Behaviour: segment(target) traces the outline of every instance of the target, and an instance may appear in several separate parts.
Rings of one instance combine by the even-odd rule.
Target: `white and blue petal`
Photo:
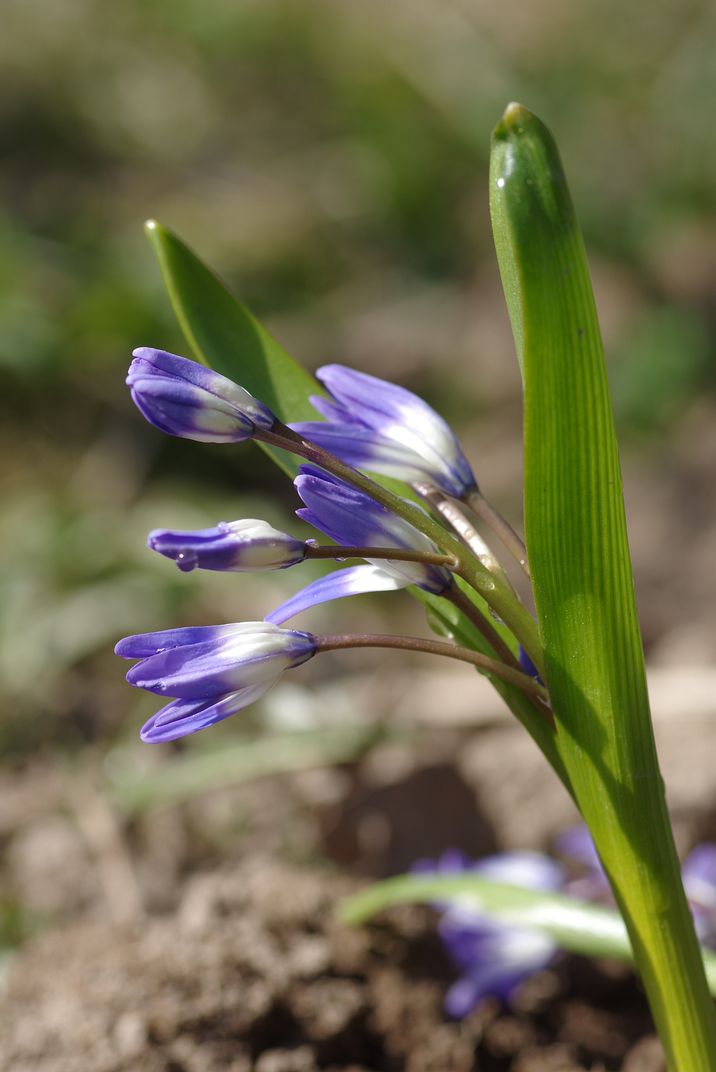
[[[127,377],[133,400],[148,421],[166,433],[205,442],[238,442],[253,436],[258,428],[267,430],[274,426],[275,417],[266,406],[233,381],[191,360],[148,347],[136,349]]]
[[[233,626],[227,634],[192,644],[168,648],[143,659],[128,671],[127,679],[130,684],[156,694],[185,699],[196,700],[230,693],[245,688],[271,682],[287,668],[300,665],[315,653],[315,639],[309,634],[280,628],[272,623],[263,621],[243,623]]]
[[[174,700],[152,716],[141,729],[140,736],[145,743],[160,743],[172,741],[209,727],[235,714],[258,699],[268,691],[274,682],[273,680],[266,683],[259,684],[216,698],[193,700],[180,699]]]
[[[312,582],[287,600],[266,616],[266,620],[278,625],[282,624],[306,610],[321,604],[338,599],[366,593],[396,590],[407,586],[409,582],[396,576],[378,565],[370,563],[337,570]]]
[[[331,399],[312,398],[313,406],[329,423],[309,422],[292,426],[300,434],[312,439],[347,462],[409,482],[423,480],[432,481],[448,494],[459,497],[476,486],[475,477],[456,436],[447,424],[428,404],[411,392],[381,379],[335,364],[318,369],[317,376],[330,393]]]

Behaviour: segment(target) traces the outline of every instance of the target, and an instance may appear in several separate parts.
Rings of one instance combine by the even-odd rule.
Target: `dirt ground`
[[[0,1007],[4,1031],[0,1057],[1,1072],[251,1072],[312,1072],[319,1069],[382,1072],[499,1072],[658,1071],[664,1068],[642,992],[627,967],[566,956],[524,985],[510,1009],[487,1000],[462,1023],[447,1019],[442,1002],[455,973],[437,938],[434,914],[427,908],[392,909],[364,928],[350,929],[336,920],[335,906],[367,878],[401,871],[415,858],[457,843],[476,857],[508,846],[547,848],[551,837],[573,816],[535,750],[497,711],[479,726],[461,726],[459,682],[451,706],[456,725],[425,726],[416,743],[384,743],[351,763],[247,782],[128,819],[112,809],[87,772],[64,777],[38,766],[21,772],[3,788],[4,890],[30,902],[41,925],[11,962]],[[716,803],[697,785],[700,811],[689,795],[695,761],[687,749],[705,746],[662,711],[656,722],[668,765],[681,849],[716,833]],[[506,779],[499,759],[507,750],[520,777]],[[431,682],[416,682],[429,701]],[[531,822],[526,821],[525,795],[531,797]]]

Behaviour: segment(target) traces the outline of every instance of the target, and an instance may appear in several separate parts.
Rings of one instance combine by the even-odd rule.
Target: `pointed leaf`
[[[621,907],[661,1037],[673,1068],[706,1069],[716,1067],[716,1020],[705,985],[696,938],[681,882],[654,744],[626,528],[619,462],[601,341],[584,249],[555,142],[542,123],[523,107],[510,104],[493,137],[490,189],[496,244],[525,383],[525,530],[550,693],[557,723],[556,745]]]
[[[588,956],[606,957],[633,962],[633,955],[624,922],[616,910],[557,893],[537,891],[498,882],[475,874],[448,875],[404,875],[378,882],[344,900],[339,907],[339,918],[351,925],[362,924],[379,912],[395,905],[407,903],[436,903],[454,901],[461,905],[472,905],[477,912],[508,926],[537,929],[547,934],[564,950]],[[712,994],[716,994],[716,956],[712,951],[701,949]]]
[[[178,237],[155,221],[148,221],[145,229],[159,262],[170,299],[179,323],[196,358],[239,384],[266,404],[284,422],[315,419],[316,415],[308,400],[309,394],[321,393],[321,388],[310,374],[298,364],[262,326],[244,305],[236,299],[216,276]],[[261,444],[284,470],[293,476],[299,465],[294,457]]]

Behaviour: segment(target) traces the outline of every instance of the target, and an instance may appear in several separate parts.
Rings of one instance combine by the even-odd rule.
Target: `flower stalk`
[[[359,648],[379,648],[406,651],[443,656],[472,665],[484,672],[516,686],[525,692],[542,700],[545,705],[549,705],[549,696],[546,689],[533,678],[511,667],[478,652],[463,648],[451,643],[422,638],[390,635],[368,634],[348,634],[344,635],[329,635],[315,637],[316,652],[321,652]],[[547,706],[544,707],[544,718],[551,724],[551,715]]]

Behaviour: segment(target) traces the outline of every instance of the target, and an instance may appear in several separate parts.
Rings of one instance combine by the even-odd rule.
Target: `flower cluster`
[[[328,420],[287,427],[266,406],[234,382],[191,360],[150,348],[136,349],[127,378],[133,400],[148,421],[165,433],[204,442],[238,443],[250,438],[285,447],[309,462],[300,467],[294,486],[303,504],[296,515],[336,543],[330,547],[280,531],[261,519],[239,519],[196,531],[153,530],[147,545],[186,572],[196,568],[229,572],[286,569],[312,557],[364,559],[363,564],[338,569],[305,587],[267,615],[265,621],[182,629],[127,637],[116,646],[117,655],[138,661],[126,675],[130,684],[171,700],[144,725],[140,735],[147,742],[170,741],[232,716],[267,691],[286,669],[300,665],[322,648],[351,646],[349,638],[322,638],[282,627],[295,615],[326,601],[359,594],[414,586],[451,600],[468,613],[491,645],[485,656],[412,638],[374,638],[377,646],[407,646],[465,659],[538,695],[545,691],[529,656],[518,654],[518,637],[509,648],[476,604],[459,591],[453,577],[461,545],[422,508],[383,489],[351,466],[357,466],[407,482],[427,481],[447,495],[459,497],[477,489],[474,475],[453,432],[426,403],[402,388],[339,366],[326,366],[318,375],[331,397],[315,397],[312,404]],[[365,645],[367,637],[357,637],[353,646]]]
[[[502,923],[480,912],[467,897],[435,905],[440,912],[439,933],[448,954],[460,973],[458,980],[449,988],[445,998],[445,1011],[453,1018],[460,1019],[469,1014],[483,998],[490,997],[509,1004],[519,985],[549,965],[558,953],[558,945],[545,931]],[[613,903],[609,885],[587,827],[580,825],[567,829],[556,840],[556,850],[565,862],[565,868],[547,855],[534,852],[504,853],[473,861],[457,850],[447,850],[436,861],[420,860],[414,866],[414,872],[428,876],[474,874],[498,882],[545,892],[561,892],[580,899],[603,903]],[[716,948],[716,844],[702,844],[693,849],[682,866],[682,878],[700,941],[709,948]]]

